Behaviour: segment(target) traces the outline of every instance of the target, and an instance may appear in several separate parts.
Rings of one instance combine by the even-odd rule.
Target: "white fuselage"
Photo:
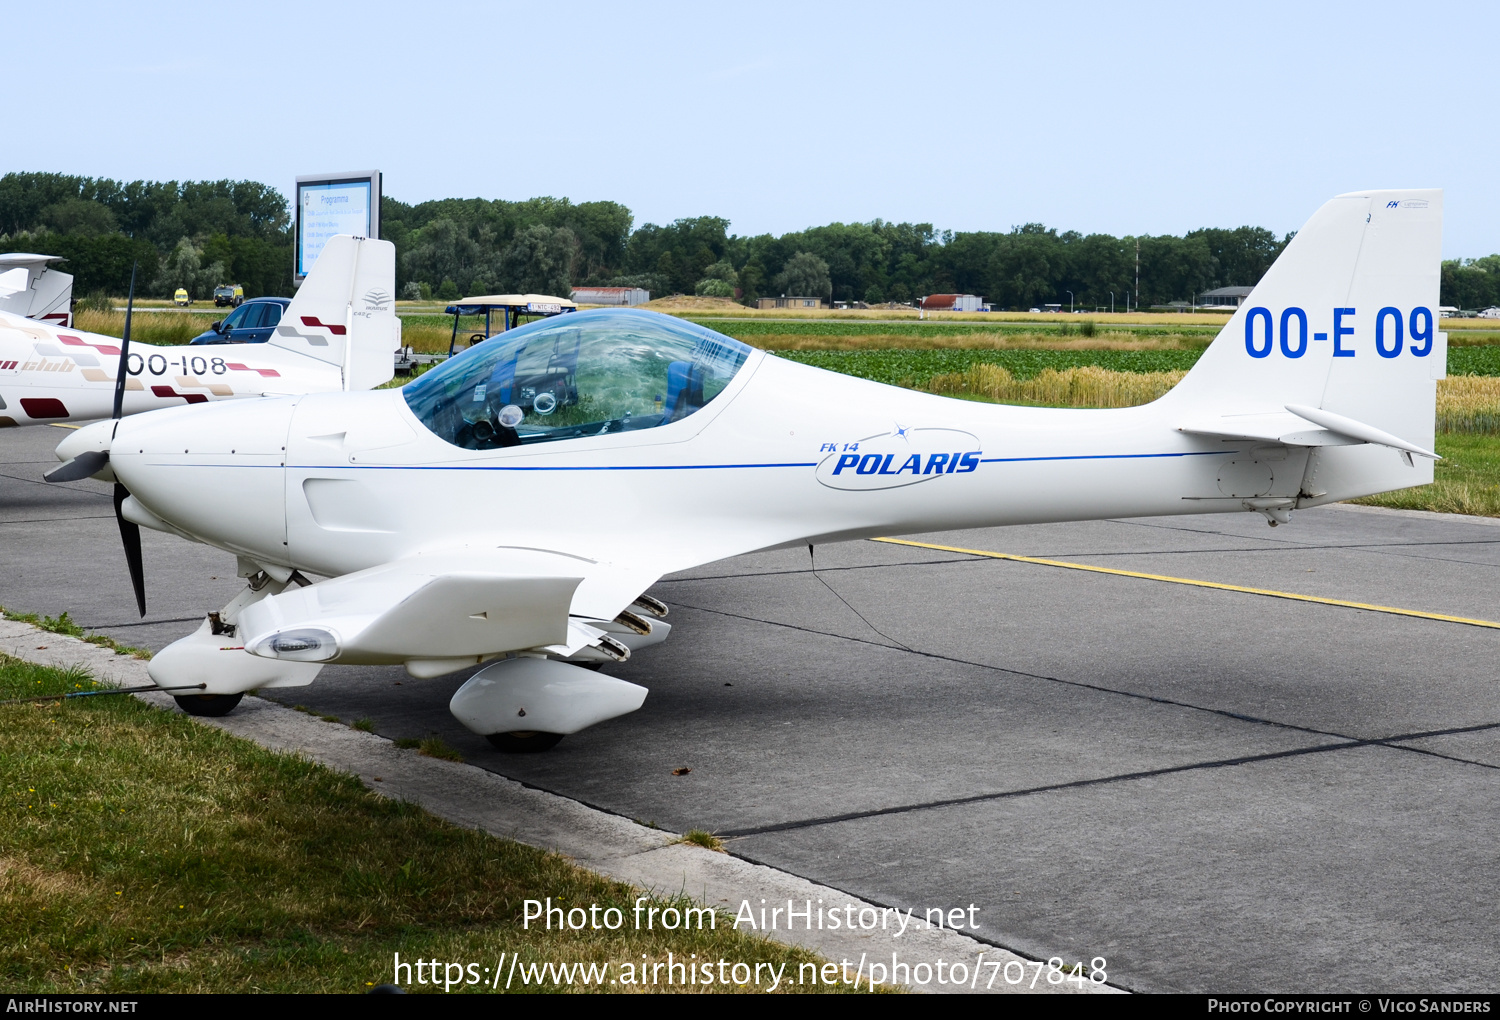
[[[121,341],[116,338],[52,326],[7,313],[0,313],[0,427],[45,423],[62,423],[108,417],[112,412]],[[162,346],[131,343],[123,411],[127,415],[149,410],[251,396],[342,390],[344,376],[339,366],[268,343]]]
[[[485,451],[458,449],[424,428],[398,391],[282,398],[208,409],[188,408],[121,423],[110,460],[117,476],[152,514],[198,539],[259,561],[332,577],[435,549],[515,547],[564,551],[618,563],[651,563],[659,574],[757,549],[894,534],[1021,523],[1306,506],[1359,494],[1324,482],[1315,493],[1304,486],[1312,462],[1320,461],[1319,478],[1359,477],[1366,461],[1410,471],[1410,485],[1430,480],[1430,464],[1403,467],[1395,451],[1378,447],[1300,448],[1191,434],[1176,428],[1192,412],[1176,391],[1147,406],[1112,410],[1066,410],[995,405],[935,396],[843,376],[756,352],[721,395],[691,417],[658,428]]]

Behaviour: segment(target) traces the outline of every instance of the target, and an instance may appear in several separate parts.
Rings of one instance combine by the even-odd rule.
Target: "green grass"
[[[464,760],[462,754],[456,749],[438,737],[431,737],[420,741],[418,745],[419,753],[430,757],[459,762]]]
[[[1367,505],[1488,516],[1500,516],[1500,436],[1456,433],[1439,433],[1436,438],[1436,450],[1444,459],[1436,462],[1434,482],[1430,485],[1394,491],[1351,501]]]
[[[274,753],[182,715],[160,711],[127,696],[0,707],[0,985],[11,992],[360,992],[392,978],[393,955],[494,966],[501,953],[519,953],[521,961],[636,963],[689,957],[787,964],[788,975],[816,956],[726,928],[690,932],[636,931],[628,921],[618,931],[521,929],[522,900],[552,898],[554,904],[615,906],[629,916],[637,891],[578,868],[559,856],[448,824],[411,805],[371,794],[359,781],[295,756]],[[91,685],[86,676],[0,658],[0,698],[67,692]]]
[[[693,829],[683,834],[678,843],[694,845],[716,852],[726,852],[724,841],[712,833],[702,829]]]

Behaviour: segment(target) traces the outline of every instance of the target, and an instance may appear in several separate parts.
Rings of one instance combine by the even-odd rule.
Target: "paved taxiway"
[[[885,904],[978,907],[978,936],[1035,957],[1108,958],[1111,981],[1136,990],[1482,990],[1491,988],[1500,850],[1500,630],[909,547],[866,542],[819,548],[815,575],[803,550],[746,556],[670,577],[652,591],[672,606],[673,638],[611,672],[652,688],[643,710],[569,738],[544,756],[501,756],[450,718],[446,699],[468,674],[418,682],[397,668],[330,667],[314,685],[278,697],[350,720],[367,716],[389,737],[441,735],[479,766],[633,818],[736,835],[733,852]],[[1298,513],[1274,531],[1254,514],[1038,526],[922,536],[924,541],[1486,619],[1500,619],[1500,528],[1496,522],[1336,507]],[[160,648],[239,589],[229,556],[151,532],[144,533],[150,617],[137,623],[105,486],[39,484],[61,430],[37,427],[0,433],[0,606],[72,617],[126,641]]]

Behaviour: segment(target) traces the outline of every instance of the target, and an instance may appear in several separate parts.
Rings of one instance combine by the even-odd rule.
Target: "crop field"
[[[132,340],[157,345],[183,345],[209,328],[210,323],[223,318],[228,311],[188,312],[153,312],[138,309],[132,313]],[[74,326],[80,330],[115,337],[123,336],[125,313],[120,311],[101,311],[78,309],[74,315]]]
[[[1067,368],[1061,371],[1048,367],[1027,378],[1018,379],[1002,365],[978,363],[963,372],[931,377],[927,389],[940,394],[988,400],[1002,403],[1075,408],[1113,408],[1135,406],[1151,402],[1164,394],[1180,381],[1186,373],[1181,371],[1149,372],[1112,371],[1093,365]]]
[[[1453,376],[1500,376],[1500,343],[1481,346],[1449,347],[1448,355],[1448,375]]]
[[[1100,324],[1091,319],[1061,320],[1054,316],[1051,321],[1014,323],[992,322],[973,323],[938,321],[884,322],[865,323],[830,320],[805,321],[739,320],[693,317],[689,320],[757,346],[775,346],[762,341],[762,337],[796,337],[808,340],[822,340],[833,346],[841,346],[842,341],[858,341],[871,336],[900,337],[923,341],[915,347],[939,343],[945,346],[987,346],[972,340],[977,337],[1012,338],[1017,337],[1062,340],[1069,338],[1163,338],[1177,342],[1190,341],[1204,347],[1218,333],[1218,327],[1169,324],[1130,325]]]
[[[729,299],[679,296],[653,300],[641,308],[686,317],[752,320],[759,319],[790,319],[810,321],[840,321],[863,322],[887,320],[905,320],[916,322],[974,323],[992,325],[996,323],[1056,323],[1060,320],[1090,318],[1110,324],[1166,325],[1170,328],[1186,325],[1219,327],[1230,318],[1228,312],[1115,312],[1079,307],[1079,313],[992,311],[988,312],[924,312],[910,306],[881,306],[864,309],[752,309]]]
[[[1201,352],[1194,350],[1149,350],[1145,351],[1017,349],[1013,350],[931,349],[889,349],[881,350],[821,350],[775,351],[779,355],[794,361],[884,383],[925,390],[934,376],[964,373],[977,364],[999,365],[1016,378],[1029,379],[1047,369],[1058,371],[1092,365],[1122,373],[1157,372],[1183,372],[1192,367]]]
[[[560,856],[448,824],[407,803],[372,794],[356,778],[255,744],[124,696],[0,706],[0,985],[16,993],[203,992],[360,992],[392,979],[393,957],[494,962],[516,952],[522,964],[621,964],[689,957],[784,964],[789,975],[815,956],[720,925],[712,930],[522,930],[522,897],[632,909],[636,890],[576,867]],[[48,669],[0,656],[0,699],[91,689],[86,674]],[[524,990],[564,991],[546,980]]]

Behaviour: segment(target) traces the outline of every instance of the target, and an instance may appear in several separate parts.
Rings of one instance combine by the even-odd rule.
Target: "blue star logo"
[[[899,423],[896,423],[896,430],[894,434],[897,437],[910,439],[907,435],[909,429],[900,425]]]

